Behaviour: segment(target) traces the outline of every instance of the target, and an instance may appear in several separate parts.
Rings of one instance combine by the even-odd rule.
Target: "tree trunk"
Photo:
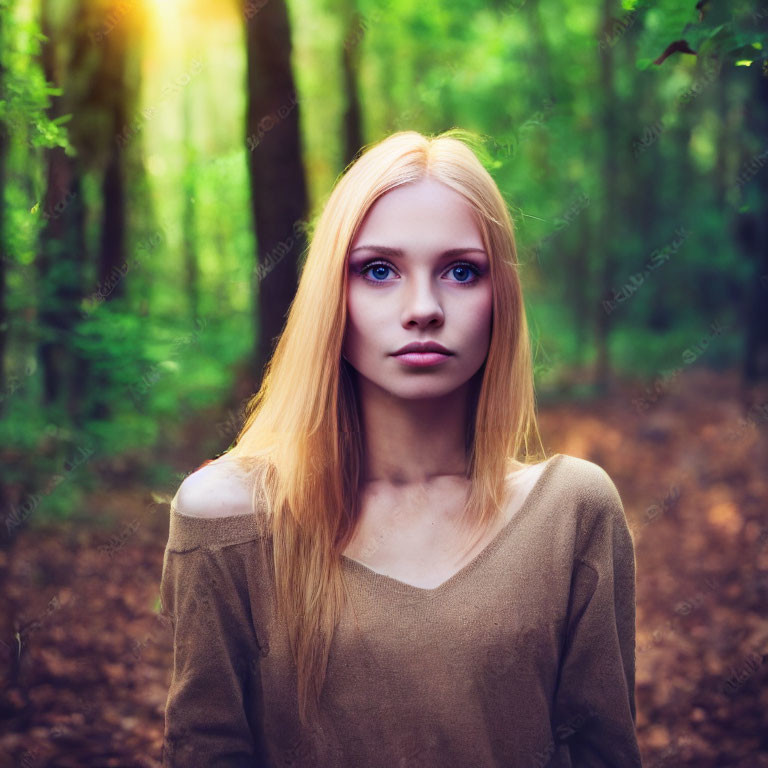
[[[124,147],[116,138],[107,144],[107,161],[102,182],[103,211],[98,273],[100,284],[108,281],[110,277],[120,275],[120,268],[125,262],[126,206]],[[103,64],[95,74],[95,92],[105,100],[104,106],[108,116],[107,125],[115,137],[127,121],[126,48],[127,37],[124,25],[117,25],[108,38],[99,44]],[[108,296],[108,300],[124,295],[125,283],[119,278]]]
[[[598,392],[605,392],[609,383],[608,337],[611,323],[610,317],[603,307],[603,301],[611,301],[616,271],[615,244],[615,224],[617,212],[617,196],[619,189],[617,155],[617,108],[613,77],[614,58],[612,46],[607,46],[598,52],[600,59],[600,70],[602,121],[602,134],[604,138],[602,175],[604,187],[602,205],[601,240],[602,246],[599,250],[600,264],[598,275],[599,300],[595,305],[596,322],[595,327],[596,359],[594,373],[594,383]],[[603,32],[608,33],[611,29],[611,20],[617,7],[614,0],[603,0]]]
[[[194,149],[191,110],[191,97],[188,88],[183,95],[183,144],[186,149],[185,166],[183,173],[183,218],[182,227],[183,255],[185,266],[188,299],[192,323],[200,317],[200,292],[196,226],[196,192],[195,181],[196,153]]]
[[[254,14],[249,13],[250,4],[246,1],[247,80],[248,84],[247,139],[252,212],[258,243],[257,292],[259,297],[257,316],[257,345],[253,362],[253,374],[257,388],[261,381],[265,364],[272,352],[297,286],[297,263],[306,246],[305,232],[307,205],[307,192],[301,153],[298,98],[291,68],[291,38],[289,21],[284,0],[271,0]]]
[[[343,117],[344,161],[345,166],[353,162],[363,144],[361,122],[361,110],[358,92],[359,44],[362,36],[367,26],[361,14],[355,10],[355,4],[353,0],[341,4],[347,21],[342,53],[342,67],[346,104]]]
[[[765,150],[765,138],[768,134],[768,77],[764,76],[758,68],[750,67],[745,74],[750,77],[753,88],[752,95],[746,102],[746,126],[749,132],[757,141],[758,152],[744,158],[737,180],[740,184],[740,194],[747,200],[754,201],[749,211],[738,215],[736,227],[737,241],[741,249],[752,265],[752,275],[747,292],[746,327],[744,343],[743,385],[748,386],[768,377],[768,213],[765,206],[768,199],[768,154]]]
[[[62,148],[46,149],[47,182],[42,214],[46,221],[41,231],[37,266],[40,277],[39,322],[41,339],[39,351],[43,377],[43,397],[45,407],[64,407],[71,415],[79,412],[79,394],[75,385],[78,368],[88,363],[80,359],[75,346],[71,343],[83,295],[83,275],[85,260],[85,214],[83,202],[80,159],[67,156]],[[68,100],[66,84],[73,73],[61,65],[61,50],[56,47],[58,36],[51,23],[50,0],[44,0],[42,7],[42,29],[47,38],[42,50],[42,63],[46,80],[64,92],[52,98],[50,112],[52,119],[68,113],[77,114],[77,105]],[[76,40],[71,61],[82,61],[85,57],[78,47],[87,43],[82,33]]]

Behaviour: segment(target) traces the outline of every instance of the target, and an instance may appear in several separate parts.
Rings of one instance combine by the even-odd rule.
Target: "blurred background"
[[[288,310],[314,222],[339,175],[364,147],[398,130],[470,129],[485,139],[481,157],[503,192],[513,216],[533,346],[542,434],[547,452],[580,456],[604,466],[622,495],[637,555],[637,728],[645,766],[768,766],[768,449],[768,62],[768,9],[758,1],[511,0],[454,3],[396,0],[0,0],[0,626],[0,766],[158,766],[172,656],[171,630],[159,617],[159,582],[168,523],[168,503],[184,476],[231,445]]]

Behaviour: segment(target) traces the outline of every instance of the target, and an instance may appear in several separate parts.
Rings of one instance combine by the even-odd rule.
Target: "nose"
[[[405,284],[402,291],[403,302],[401,311],[402,323],[405,327],[412,325],[425,326],[431,324],[440,325],[444,320],[444,312],[440,298],[439,289],[432,274],[427,270],[422,272],[415,273]]]

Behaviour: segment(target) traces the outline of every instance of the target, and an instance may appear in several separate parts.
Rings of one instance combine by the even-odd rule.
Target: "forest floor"
[[[767,393],[750,395],[762,409],[744,407],[736,376],[691,369],[650,396],[623,386],[597,402],[549,402],[540,409],[540,428],[548,455],[564,452],[602,465],[619,488],[635,543],[637,566],[636,700],[638,737],[645,767],[768,768],[768,451]],[[163,553],[168,531],[168,505],[156,504],[145,486],[105,493],[88,501],[93,520],[107,509],[112,528],[96,528],[86,522],[29,527],[19,533],[12,548],[0,550],[0,573],[3,577],[0,624],[0,661],[5,679],[0,707],[0,768],[136,766],[158,768],[172,657],[171,629],[157,613]],[[181,470],[189,471],[204,461],[189,450],[174,453]],[[185,444],[194,447],[203,419],[196,419]]]

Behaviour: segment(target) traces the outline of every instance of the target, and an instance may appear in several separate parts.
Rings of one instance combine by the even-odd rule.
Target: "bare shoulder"
[[[240,461],[224,456],[207,463],[186,477],[177,490],[172,506],[178,514],[189,517],[204,518],[222,518],[250,514],[253,510],[252,503],[254,487],[254,476]]]

